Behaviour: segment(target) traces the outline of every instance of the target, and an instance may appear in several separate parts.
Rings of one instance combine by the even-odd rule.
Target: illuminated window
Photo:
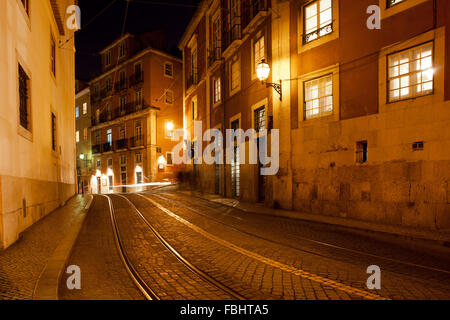
[[[127,156],[125,155],[121,155],[121,160],[120,164],[122,165],[126,165],[127,163]]]
[[[230,66],[230,70],[231,82],[230,80],[231,86],[231,91],[238,89],[240,85],[240,61],[238,57],[236,55],[232,60]]]
[[[88,109],[87,103],[83,103],[83,115],[86,115],[88,111],[87,109]]]
[[[388,60],[389,71],[388,80],[389,102],[393,102],[430,94],[433,92],[434,84],[433,55],[433,42],[426,44],[403,51],[389,55]]]
[[[142,89],[140,89],[136,91],[135,102],[136,102],[136,106],[141,106],[142,104]]]
[[[386,7],[389,8],[395,5],[406,1],[407,0],[387,0],[387,3]]]
[[[173,77],[173,64],[168,62],[167,61],[164,65],[164,75],[168,77]]]
[[[332,10],[332,0],[318,0],[304,7],[304,28],[303,43],[308,43],[321,37],[328,34],[332,33],[333,29]]]
[[[79,143],[80,141],[80,132],[78,131],[76,131],[76,142]],[[53,116],[51,117],[53,118]],[[53,119],[51,120],[53,121]]]
[[[215,104],[221,101],[221,79],[219,76],[218,78],[214,78],[213,82],[214,88],[214,104]]]
[[[304,115],[305,119],[309,119],[319,117],[330,115],[333,113],[333,84],[332,75],[328,75],[323,77],[308,81],[304,83],[305,98],[304,105]]]
[[[84,140],[87,140],[88,138],[88,128],[84,128],[83,132],[83,136]]]
[[[99,168],[101,167],[101,159],[97,159],[96,164],[98,169]]]
[[[113,159],[112,158],[108,158],[108,162],[107,162],[109,167],[111,167],[113,164]]]
[[[79,108],[80,107],[76,106],[75,113],[75,117],[78,118],[79,118]]]
[[[19,82],[19,104],[20,120],[20,124],[24,129],[30,130],[30,120],[29,95],[28,97],[29,91],[29,78],[22,67],[18,64]]]
[[[257,40],[254,44],[254,67],[256,71],[256,67],[264,58],[265,60],[265,43],[264,36],[263,36]]]
[[[112,129],[108,129],[107,132],[107,142],[111,147],[112,145]]]

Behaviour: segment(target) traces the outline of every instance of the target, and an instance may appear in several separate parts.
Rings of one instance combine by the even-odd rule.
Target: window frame
[[[55,153],[57,150],[57,120],[56,116],[52,111],[51,113],[51,133],[52,149]],[[78,140],[77,144],[79,142]],[[79,132],[78,130],[77,132]]]
[[[400,98],[396,100],[391,101],[390,92],[393,90],[390,90],[390,84],[392,80],[390,76],[390,71],[391,67],[389,61],[391,56],[413,51],[414,49],[418,49],[426,46],[430,44],[432,45],[432,65],[431,69],[435,69],[435,44],[434,40],[416,45],[390,53],[386,55],[386,104],[391,104],[403,101],[420,98],[426,96],[434,94],[435,90],[435,72],[433,72],[432,81],[426,81],[428,82],[432,82],[433,87],[431,92],[425,94],[415,95],[410,95],[406,98]],[[409,78],[409,83],[411,83],[411,78],[414,73],[408,72],[410,73],[406,74]],[[403,78],[400,74],[397,79]],[[408,62],[408,66],[410,67],[411,62]],[[407,87],[411,89],[413,85]],[[398,90],[402,91],[401,90],[401,85]],[[423,84],[423,82],[420,83]]]
[[[242,76],[241,59],[240,55],[236,54],[230,59],[229,66],[229,97],[231,97],[235,94],[240,91],[241,87]],[[237,73],[238,75],[237,85],[234,89],[233,87],[233,65],[237,63],[238,69]]]
[[[333,115],[334,113],[334,84],[333,73],[329,73],[307,80],[303,81],[302,86],[303,84],[303,117],[304,121],[307,121],[319,118],[325,118]],[[306,102],[307,104],[306,97],[306,87],[307,83],[318,80],[322,79],[330,77],[331,77],[332,87],[332,92],[331,96],[332,102],[332,109],[331,113],[323,113],[321,114],[320,110],[326,107],[321,107],[319,104],[319,115],[310,117],[308,119],[307,115]],[[320,99],[325,98],[328,96],[326,95],[322,97],[319,96],[317,99],[320,101]]]
[[[164,99],[164,103],[167,105],[173,105],[174,101],[174,95],[173,90],[169,89],[167,89],[165,90]],[[171,99],[169,102],[168,97],[169,95],[171,98]]]
[[[212,85],[213,93],[213,106],[217,106],[217,105],[221,104],[222,100],[222,85],[221,76],[217,76],[213,77],[213,87]],[[218,84],[218,87],[216,87],[216,84]]]
[[[21,59],[18,59],[17,64],[17,102],[18,106],[17,108],[18,122],[18,126],[19,134],[32,141],[32,128],[33,130],[32,121],[32,98],[31,100],[32,93],[31,78],[30,73],[23,63],[21,63]],[[22,113],[25,112],[26,120],[27,121],[26,126],[23,125],[22,120],[23,116]],[[21,89],[22,85],[22,80],[21,76],[25,76],[24,79],[25,86],[24,91]],[[25,109],[23,105],[22,93],[25,93]]]
[[[166,166],[168,167],[172,167],[174,165],[173,160],[173,152],[166,152]],[[171,162],[169,165],[169,159],[168,155],[170,154],[171,156]]]
[[[165,77],[173,79],[174,71],[174,66],[172,62],[167,61],[165,62],[164,63],[164,75]],[[167,73],[167,66],[170,66],[170,74]]]
[[[105,67],[107,67],[111,65],[111,59],[112,57],[111,50],[108,50],[105,54]]]

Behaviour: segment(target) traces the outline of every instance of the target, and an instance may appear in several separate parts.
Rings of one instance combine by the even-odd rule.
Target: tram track
[[[222,292],[232,300],[246,300],[246,298],[240,294],[219,281],[218,281],[204,272],[188,260],[175,249],[155,228],[142,213],[130,199],[123,195],[115,195],[112,197],[116,197],[124,199],[132,210],[138,215],[140,219],[164,248],[173,256],[190,272],[194,274],[206,283]],[[111,196],[105,196],[108,200],[112,225],[117,248],[122,261],[129,275],[137,287],[147,300],[162,300],[161,296],[156,291],[152,289],[151,285],[147,283],[139,273],[129,258],[123,244],[115,214],[114,207]]]

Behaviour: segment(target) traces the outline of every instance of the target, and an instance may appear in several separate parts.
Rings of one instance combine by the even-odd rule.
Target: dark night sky
[[[76,59],[76,70],[77,78],[84,80],[88,80],[97,72],[96,68],[99,57],[94,54],[102,49],[121,35],[126,8],[126,0],[79,0],[79,4],[82,13],[81,30],[76,33],[76,46],[77,50]],[[183,34],[200,1],[198,0],[130,0],[125,32],[136,33],[164,28],[167,32],[169,44],[167,50],[173,54],[179,55],[180,54],[175,47]],[[103,13],[92,20],[95,16],[102,12],[104,9]],[[109,4],[110,7],[104,10]]]

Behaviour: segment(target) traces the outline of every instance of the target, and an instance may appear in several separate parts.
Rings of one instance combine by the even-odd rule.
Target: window
[[[171,78],[173,77],[173,64],[169,62],[166,62],[164,65],[164,75]]]
[[[56,118],[55,114],[51,113],[51,119],[52,141],[52,150],[55,151],[56,151]],[[78,143],[79,141],[79,133],[77,130],[78,135],[77,140]]]
[[[105,55],[105,66],[109,66],[111,63],[111,51],[108,51]]]
[[[79,143],[80,141],[80,132],[78,131],[76,131],[76,142]],[[52,124],[53,122],[53,114],[52,116]],[[52,139],[53,137],[53,129],[52,131]],[[53,150],[55,150],[54,148]]]
[[[87,103],[83,103],[83,115],[86,115],[88,112],[88,107]]]
[[[393,102],[430,94],[433,92],[434,82],[433,57],[433,42],[392,54],[388,56],[388,65],[389,69],[388,76],[388,80],[389,102]]]
[[[305,82],[304,85],[305,98],[304,105],[304,118],[307,119],[315,118],[330,115],[333,113],[333,79],[331,74],[326,76],[309,81]]]
[[[109,78],[107,79],[106,80],[106,92],[111,92],[112,88],[112,80],[113,79]]]
[[[29,0],[21,0],[22,3],[25,10],[28,15],[29,13]]]
[[[142,173],[143,172],[136,172],[136,184],[143,184]]]
[[[84,128],[83,131],[83,137],[85,141],[88,139],[88,128]]]
[[[112,158],[108,158],[108,162],[107,162],[109,167],[113,166],[113,159]]]
[[[29,89],[29,78],[21,66],[19,64],[18,68],[19,78],[19,104],[20,120],[20,124],[24,129],[30,130],[30,118],[29,95],[28,97]]]
[[[214,78],[213,82],[214,92],[214,96],[213,94],[214,100],[214,104],[215,104],[221,101],[221,79],[219,76],[218,78]]]
[[[99,93],[99,85],[100,84],[96,83],[94,85],[94,94],[96,97]]]
[[[139,152],[137,153],[136,154],[136,164],[141,164],[142,162],[142,154],[143,153]]]
[[[119,139],[124,140],[122,139],[126,139],[126,131],[125,126],[121,126],[119,132]]]
[[[174,126],[172,122],[166,122],[165,127],[165,134],[166,138],[171,139],[175,138],[174,137]]]
[[[125,155],[121,155],[121,159],[120,164],[122,165],[126,165],[127,163],[127,156]]]
[[[303,43],[305,44],[317,39],[325,35],[332,33],[333,29],[332,6],[332,0],[317,0],[312,3],[304,7],[304,28]]]
[[[412,146],[413,151],[423,151],[424,149],[424,141],[417,141],[419,142],[414,142]]]
[[[254,70],[256,70],[257,65],[263,60],[265,60],[265,43],[264,36],[263,36],[258,39],[258,40],[254,42]]]
[[[124,115],[126,112],[126,96],[124,95],[120,97],[120,103],[119,108],[120,106],[120,111],[121,115]]]
[[[166,90],[165,95],[165,104],[172,105],[173,103],[173,91],[171,90]]]
[[[135,128],[136,140],[141,140],[143,138],[142,133],[142,124],[141,120],[137,120],[135,124]]]
[[[120,89],[124,89],[125,86],[126,88],[126,73],[123,69],[121,72],[120,70],[119,77],[119,83]]]
[[[215,15],[212,21],[212,43],[211,48],[212,46],[213,54],[215,59],[213,60],[217,60],[220,59],[221,53],[221,13],[219,9],[218,11]]]
[[[389,8],[393,6],[402,2],[407,1],[405,0],[386,0],[387,2],[386,7]]]
[[[79,118],[79,108],[80,107],[76,106],[75,113],[75,117],[78,118]]]
[[[101,132],[97,131],[95,133],[95,142],[98,146],[100,143],[100,133]]]
[[[233,92],[235,90],[239,89],[240,85],[240,61],[238,57],[236,55],[232,60],[230,66],[230,70],[231,82],[230,80],[231,86],[231,91]]]
[[[137,80],[141,80],[142,74],[142,67],[141,63],[137,63],[136,65],[135,63],[135,79]]]
[[[107,142],[111,147],[112,145],[112,129],[108,129],[107,132]]]
[[[356,151],[356,162],[359,163],[366,163],[368,160],[368,145],[367,141],[359,141],[361,142],[357,142]]]
[[[99,168],[101,167],[101,159],[97,159],[96,164],[98,169]]]
[[[265,129],[266,125],[265,124],[265,106],[264,106],[254,110],[254,129],[258,132]]]
[[[191,54],[191,72],[192,82],[193,84],[197,84],[198,82],[198,53],[197,48],[193,48]]]
[[[96,112],[96,122],[99,123],[100,121],[100,109],[97,109]]]
[[[173,164],[173,153],[169,152],[166,153],[167,166],[172,166]]]
[[[141,106],[142,104],[142,89],[140,89],[136,91],[135,98],[136,106]]]
[[[51,59],[51,70],[53,75],[56,76],[56,45],[55,40],[52,34],[51,39]]]
[[[192,120],[196,120],[198,117],[197,103],[196,99],[193,99],[191,103],[192,107],[192,111],[191,109],[192,115]]]
[[[126,53],[125,46],[125,42],[122,42],[119,46],[119,58],[121,58],[125,56],[125,51]]]

